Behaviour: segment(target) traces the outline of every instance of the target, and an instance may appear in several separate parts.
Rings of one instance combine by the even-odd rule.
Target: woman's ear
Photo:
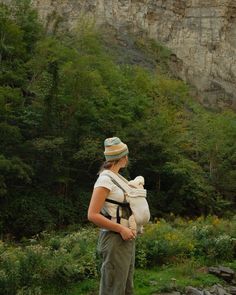
[[[128,158],[127,154],[124,158],[124,166],[125,168],[128,164]]]

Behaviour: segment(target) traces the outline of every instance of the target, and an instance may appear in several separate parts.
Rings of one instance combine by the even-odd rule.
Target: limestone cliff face
[[[106,24],[112,26],[118,30],[128,30],[132,32],[146,32],[147,36],[155,39],[162,43],[171,49],[176,56],[174,60],[178,61],[178,76],[195,86],[201,95],[202,100],[212,105],[231,105],[231,107],[236,108],[236,0],[32,0],[33,5],[39,10],[40,16],[50,24],[54,15],[61,15],[70,28],[74,26],[81,15],[87,14],[96,21],[97,25]]]

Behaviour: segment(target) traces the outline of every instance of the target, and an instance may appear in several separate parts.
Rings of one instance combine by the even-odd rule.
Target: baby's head
[[[133,180],[129,181],[129,185],[135,188],[143,188],[144,184],[144,177],[140,176],[138,176]]]
[[[144,186],[145,180],[144,182],[144,177],[142,176],[138,176],[133,180],[138,183],[140,183],[138,184]]]

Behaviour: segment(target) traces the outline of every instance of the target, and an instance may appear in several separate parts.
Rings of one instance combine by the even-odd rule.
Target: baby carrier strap
[[[120,223],[121,218],[120,213],[120,207],[125,208],[127,208],[131,213],[130,205],[127,201],[126,196],[126,192],[122,186],[108,173],[103,173],[103,175],[105,175],[109,177],[113,183],[121,189],[124,193],[124,200],[123,202],[119,202],[115,200],[107,198],[105,201],[106,202],[107,202],[118,205],[117,208],[116,213],[116,217],[117,223]],[[111,216],[107,214],[106,215],[102,214],[106,217],[110,219],[111,219]]]
[[[119,202],[112,199],[106,199],[105,201],[110,203],[118,205],[122,207],[124,207],[124,208],[129,206],[129,203],[127,202]]]
[[[129,181],[119,174],[115,174],[115,173],[109,170],[108,170],[102,175],[106,175],[109,176],[113,183],[115,183],[124,193],[126,197],[131,198],[141,197],[145,198],[147,197],[147,193],[146,189],[142,188],[134,188],[129,185]],[[128,200],[127,200],[128,202],[130,201]]]
[[[124,192],[124,196],[126,197],[126,202],[128,202],[130,207],[131,212],[134,216],[135,220],[137,224],[142,225],[146,224],[150,219],[150,212],[148,204],[146,199],[147,195],[147,193],[146,189],[142,188],[141,189],[137,188],[133,188],[129,185],[128,180],[119,174],[115,174],[115,173],[107,169],[106,173],[117,186]]]
[[[128,183],[128,180],[123,177],[123,176],[119,174],[115,174],[115,173],[109,170],[108,170],[102,175],[106,175],[109,176],[113,183],[119,187],[124,193],[125,194],[129,193],[132,190]]]
[[[126,194],[127,192],[123,187],[117,180],[117,177],[115,180],[113,176],[112,178],[112,176],[110,173],[104,174],[106,173],[102,174],[105,175],[109,177],[113,183],[121,189],[124,193],[125,199],[124,197],[124,202],[126,202]]]

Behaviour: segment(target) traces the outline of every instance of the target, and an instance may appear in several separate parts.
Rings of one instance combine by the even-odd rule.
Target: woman
[[[100,290],[99,295],[129,295],[133,294],[133,278],[135,255],[135,241],[136,233],[134,232],[124,224],[119,223],[118,219],[114,219],[114,208],[118,208],[119,205],[109,203],[108,199],[123,203],[125,199],[123,190],[113,182],[111,178],[106,173],[108,169],[114,173],[118,174],[120,169],[126,167],[128,163],[128,147],[117,137],[105,139],[104,144],[105,149],[104,153],[106,160],[102,167],[97,180],[95,184],[88,211],[88,219],[101,228],[98,243],[98,251],[101,255],[102,259]],[[121,212],[123,218],[130,218],[127,213]],[[121,207],[121,211],[125,211],[125,207]]]

